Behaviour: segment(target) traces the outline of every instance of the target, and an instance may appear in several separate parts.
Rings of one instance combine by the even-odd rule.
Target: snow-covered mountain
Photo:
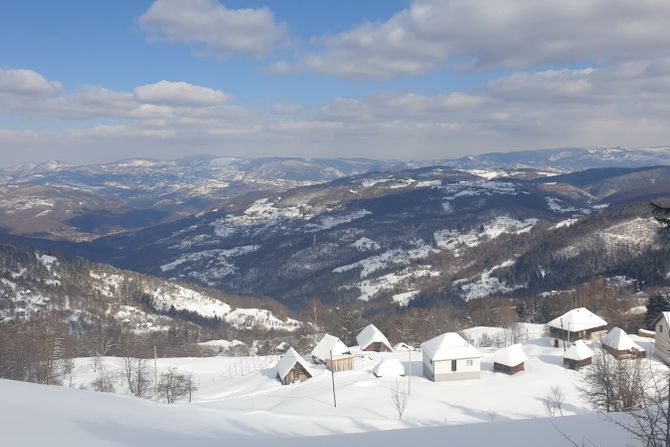
[[[209,211],[177,221],[70,247],[76,253],[125,268],[175,279],[191,281],[230,292],[273,297],[298,310],[309,297],[318,297],[327,303],[356,300],[397,305],[426,305],[444,299],[459,301],[498,295],[520,296],[568,286],[601,275],[626,275],[651,284],[666,281],[648,262],[668,263],[663,258],[666,248],[645,200],[670,195],[670,168],[607,169],[550,177],[489,179],[441,166],[390,173],[366,174],[274,193],[267,193],[232,199]]]
[[[125,271],[75,258],[49,255],[42,251],[10,245],[0,245],[0,319],[28,319],[43,314],[56,312],[60,314],[75,327],[87,327],[112,323],[128,330],[141,332],[166,331],[175,322],[197,323],[221,321],[236,329],[261,328],[269,330],[295,330],[300,322],[284,316],[280,318],[268,308],[245,307],[243,298],[209,290],[185,286],[162,279]],[[275,303],[274,309],[283,308]]]

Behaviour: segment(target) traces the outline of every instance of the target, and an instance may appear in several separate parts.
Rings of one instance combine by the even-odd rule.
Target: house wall
[[[462,359],[456,359],[456,371],[452,371],[452,360],[444,360],[432,362],[430,358],[424,352],[423,357],[423,366],[424,376],[436,382],[441,381],[476,379],[480,378],[480,358]]]
[[[375,352],[390,352],[393,350],[383,343],[379,342],[375,342],[371,343],[362,349],[362,351]]]
[[[525,370],[525,366],[523,362],[517,365],[512,367],[495,362],[494,363],[494,372],[501,372],[512,375]]]
[[[603,348],[610,354],[617,359],[624,359],[645,358],[646,356],[646,351],[617,350],[607,345],[603,345]]]
[[[327,359],[325,363],[328,370],[335,372],[353,370],[353,356],[342,357],[333,359],[332,364],[330,359]]]
[[[655,348],[654,352],[657,357],[666,364],[670,364],[670,336],[668,323],[664,317],[661,317],[655,326]]]
[[[592,362],[592,358],[590,357],[579,361],[575,360],[566,358],[563,359],[563,363],[565,367],[570,369],[577,370],[583,367],[590,365]]]
[[[578,332],[570,332],[556,328],[550,327],[549,330],[549,337],[550,345],[556,347],[563,347],[563,342],[567,345],[573,342],[581,339],[586,340],[593,340],[597,341],[602,339],[607,333],[606,327],[600,327]]]

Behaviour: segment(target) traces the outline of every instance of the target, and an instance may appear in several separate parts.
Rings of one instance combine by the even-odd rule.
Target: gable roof
[[[590,358],[595,354],[593,350],[587,346],[583,340],[579,340],[575,342],[564,352],[563,357],[572,360],[580,361],[585,359]]]
[[[310,368],[307,362],[291,347],[282,356],[276,366],[276,370],[279,378],[283,380],[289,372],[296,364],[300,364],[307,372],[311,378],[312,374]]]
[[[474,358],[478,358],[482,356],[481,352],[476,349],[458,334],[453,332],[440,335],[421,344],[421,347],[425,355],[429,358],[436,361],[442,360],[446,360]]]
[[[670,311],[662,311],[657,317],[656,316],[652,322],[652,328],[655,328],[656,324],[660,321],[659,320],[663,318],[668,323],[670,323]]]
[[[630,336],[624,331],[621,328],[615,327],[604,337],[602,341],[603,345],[604,345],[619,351],[630,351],[634,350],[639,351],[645,351],[638,344],[634,342]]]
[[[521,344],[516,344],[504,348],[496,352],[494,356],[494,362],[500,364],[511,367],[513,367],[525,362],[528,358],[522,348]]]
[[[377,342],[386,345],[390,350],[394,350],[385,336],[377,327],[372,324],[368,324],[356,337],[356,340],[360,348],[363,349],[371,344]]]
[[[377,364],[372,370],[375,375],[379,377],[392,376],[401,376],[405,375],[405,370],[403,364],[399,360],[395,359],[386,359]]]
[[[312,351],[312,355],[318,359],[324,361],[330,358],[331,350],[333,357],[351,353],[349,349],[339,338],[329,334],[325,334],[323,338],[319,342]]]
[[[547,325],[554,328],[575,332],[606,326],[608,324],[605,320],[583,307],[573,309],[558,317],[550,321]]]

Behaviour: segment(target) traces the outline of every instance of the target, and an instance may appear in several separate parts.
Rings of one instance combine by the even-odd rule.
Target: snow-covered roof
[[[300,364],[306,370],[311,377],[312,374],[310,368],[307,362],[291,347],[282,356],[276,366],[277,373],[280,378],[284,379],[290,370],[294,367],[296,363]]]
[[[405,375],[405,371],[404,367],[400,361],[396,359],[386,359],[377,364],[372,370],[374,374],[378,377],[388,377],[401,376]]]
[[[579,340],[575,342],[564,352],[563,357],[569,359],[579,361],[589,358],[593,357],[594,351],[586,345],[586,344],[583,340]]]
[[[440,335],[421,344],[421,348],[427,357],[435,361],[468,358],[478,358],[482,356],[481,352],[476,349],[458,334],[453,332]]]
[[[350,352],[349,348],[337,337],[326,333],[324,336],[314,348],[311,354],[316,358],[324,361],[330,358],[331,352],[333,357],[337,356],[341,356]]]
[[[527,356],[523,350],[521,344],[516,344],[504,348],[496,352],[494,356],[494,362],[500,364],[511,367],[513,367],[525,362],[527,360]]]
[[[602,341],[603,345],[604,345],[619,351],[631,351],[629,350],[645,351],[638,344],[634,342],[630,336],[624,331],[620,328],[616,327],[612,329]]]
[[[399,342],[401,343],[398,343],[393,347],[394,351],[414,351],[415,349],[414,347],[409,345],[409,344],[403,342]]]
[[[571,310],[549,322],[548,326],[559,329],[575,332],[606,326],[607,322],[584,307]]]
[[[394,350],[385,335],[373,324],[369,324],[356,336],[356,340],[360,348],[364,349],[371,344],[376,342],[385,344],[390,350]]]

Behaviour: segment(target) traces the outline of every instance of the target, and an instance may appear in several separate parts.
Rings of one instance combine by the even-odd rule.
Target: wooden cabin
[[[547,323],[549,331],[549,337],[551,345],[555,347],[566,346],[578,340],[600,340],[606,333],[607,322],[584,307],[571,310]]]
[[[603,349],[618,360],[627,359],[646,358],[646,351],[636,343],[632,339],[627,333],[620,328],[614,327],[602,341]]]
[[[328,369],[334,372],[353,370],[354,365],[353,356],[350,350],[339,338],[329,334],[325,334],[324,336],[315,347],[312,352],[312,359],[315,364],[325,364]]]
[[[475,348],[458,334],[454,332],[443,334],[421,344],[423,360],[423,372],[425,377],[436,382],[471,379],[476,379],[480,378],[480,361],[482,356],[481,352]]]
[[[494,372],[500,372],[512,375],[525,370],[525,361],[527,360],[527,356],[523,350],[520,344],[515,344],[502,349],[496,352],[494,356]]]
[[[392,352],[393,348],[385,336],[377,327],[372,324],[367,326],[357,335],[356,340],[361,351],[384,352]]]
[[[308,364],[291,346],[281,357],[276,367],[277,377],[283,385],[288,385],[293,383],[302,382],[312,377],[312,373]]]
[[[565,367],[574,370],[578,370],[583,367],[590,365],[592,362],[592,358],[594,354],[593,350],[589,348],[583,340],[578,340],[571,345],[563,354],[563,363]]]

